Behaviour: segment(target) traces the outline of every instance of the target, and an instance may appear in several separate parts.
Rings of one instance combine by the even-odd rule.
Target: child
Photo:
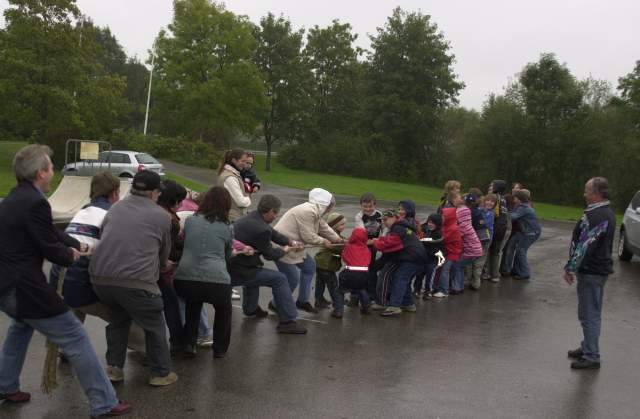
[[[453,203],[450,200],[450,193],[460,193],[461,189],[461,183],[456,180],[450,180],[445,183],[444,188],[444,193],[441,199],[439,207],[437,209],[437,213],[442,215],[442,209],[450,207],[454,207]]]
[[[376,197],[371,193],[364,193],[360,198],[361,211],[356,214],[355,219],[355,228],[365,228],[369,240],[377,238],[381,235],[383,227],[382,212],[376,209]],[[371,262],[369,268],[367,287],[367,291],[371,299],[375,298],[377,278],[376,271],[374,268],[374,263],[376,259],[377,252],[374,246],[369,246],[371,254]],[[354,305],[357,306],[358,302],[353,296],[349,303],[350,306]]]
[[[494,207],[494,220],[492,240],[489,250],[489,255],[487,261],[487,265],[485,269],[485,273],[489,280],[495,283],[500,282],[500,271],[501,259],[503,255],[503,250],[511,232],[511,222],[509,213],[507,207],[507,202],[503,195],[506,189],[506,182],[503,180],[493,180],[489,186],[489,194],[493,194],[497,197],[497,201]]]
[[[339,319],[343,317],[344,301],[344,293],[350,290],[352,294],[357,294],[361,307],[361,311],[364,315],[369,313],[370,300],[366,288],[367,287],[369,267],[371,262],[371,253],[367,245],[368,239],[367,231],[363,228],[355,228],[352,233],[347,244],[342,251],[342,259],[346,265],[344,270],[340,272],[338,282],[338,287],[333,289],[332,295],[334,306],[331,316]]]
[[[452,202],[456,207],[456,214],[459,230],[462,238],[463,250],[462,255],[458,261],[452,267],[453,274],[451,295],[462,294],[464,289],[464,268],[472,264],[474,261],[482,256],[482,246],[474,229],[473,228],[470,209],[466,206],[464,201],[459,194],[455,194],[452,198]]]
[[[315,306],[316,309],[328,308],[330,304],[328,300],[325,299],[324,294],[325,288],[328,288],[333,300],[334,306],[336,303],[332,293],[337,287],[337,280],[336,273],[341,269],[341,261],[340,256],[341,250],[338,248],[323,248],[315,255],[316,269]],[[346,220],[343,215],[336,213],[332,213],[328,215],[327,223],[340,237],[346,226]]]
[[[475,193],[470,193],[465,196],[465,205],[470,209],[473,228],[480,242],[482,249],[482,255],[473,261],[471,265],[467,267],[465,273],[468,278],[470,285],[470,289],[475,291],[480,290],[482,278],[482,272],[487,256],[487,254],[491,239],[491,235],[483,212],[479,207],[479,198]]]
[[[397,269],[392,273],[391,288],[391,294],[388,307],[380,314],[385,317],[400,315],[403,311],[410,312],[417,312],[410,286],[411,279],[422,270],[426,254],[424,247],[417,236],[417,228],[415,224],[399,217],[395,211],[387,211],[384,215],[384,222],[389,231],[388,235],[370,241],[377,249],[390,257],[393,262],[397,264]],[[373,306],[372,308],[378,309],[385,308],[380,306]]]
[[[444,240],[442,236],[442,225],[443,221],[442,216],[436,213],[429,214],[426,224],[421,225],[424,232],[424,237],[422,241],[426,251],[427,255],[425,266],[425,289],[423,299],[428,301],[432,296],[433,290],[439,259],[438,254],[442,255],[444,250]],[[415,280],[420,288],[422,281]]]
[[[253,166],[254,162],[255,155],[250,152],[246,154],[248,161],[247,161],[245,169],[240,173],[244,183],[245,191],[250,194],[253,193],[257,193],[261,188],[261,182],[257,175]]]
[[[520,189],[513,194],[515,207],[511,214],[511,218],[518,228],[514,234],[515,248],[515,256],[513,265],[509,271],[512,275],[514,279],[527,280],[531,277],[527,257],[528,250],[531,246],[540,236],[541,232],[541,228],[536,216],[535,211],[531,206],[530,201],[530,191],[526,189]]]
[[[445,262],[440,269],[440,279],[437,292],[432,296],[436,298],[446,298],[449,294],[449,284],[451,268],[460,258],[463,250],[461,233],[458,229],[456,207],[447,207],[442,209],[443,224],[442,233],[444,242],[446,257]],[[447,201],[455,197],[456,193],[453,191],[447,199]]]

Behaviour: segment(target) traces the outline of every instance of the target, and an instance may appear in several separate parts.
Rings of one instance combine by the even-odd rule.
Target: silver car
[[[640,255],[640,190],[634,196],[631,201],[625,212],[620,230],[618,246],[618,256],[621,261],[629,261],[635,255]]]
[[[163,165],[152,156],[150,154],[132,151],[126,151],[115,150],[100,152],[98,160],[89,160],[66,164],[62,170],[63,175],[93,176],[95,174],[102,171],[109,170],[116,176],[124,178],[131,178],[138,172],[144,170],[150,170],[156,172],[163,177],[165,174]]]

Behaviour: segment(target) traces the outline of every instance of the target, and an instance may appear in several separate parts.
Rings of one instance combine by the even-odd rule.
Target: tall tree
[[[267,156],[265,168],[268,172],[271,168],[271,158],[273,145],[278,141],[294,141],[300,137],[302,129],[302,120],[308,113],[309,103],[308,99],[309,73],[308,68],[303,61],[301,52],[304,30],[294,31],[290,22],[281,16],[277,18],[270,13],[261,19],[259,26],[255,28],[255,36],[257,44],[254,60],[262,75],[267,98],[267,110],[262,122],[262,134],[266,143]]]
[[[439,158],[436,153],[426,153],[431,149],[436,150],[443,146],[435,143],[438,139],[436,135],[439,120],[443,112],[448,106],[457,102],[457,96],[464,84],[458,80],[453,70],[454,56],[449,52],[450,46],[429,16],[418,12],[408,13],[397,7],[383,28],[378,28],[376,35],[371,36],[372,50],[369,56],[369,89],[367,97],[367,118],[373,138],[391,154],[389,169],[395,175],[423,179],[430,183],[437,177]]]
[[[221,5],[205,0],[175,0],[174,5],[174,18],[167,31],[161,31],[156,41],[156,63],[153,89],[154,103],[152,116],[163,133],[171,135],[185,135],[211,141],[219,141],[227,145],[231,135],[237,132],[253,133],[258,126],[265,109],[264,87],[258,70],[252,60],[256,46],[252,32],[253,27],[246,17],[236,16]]]

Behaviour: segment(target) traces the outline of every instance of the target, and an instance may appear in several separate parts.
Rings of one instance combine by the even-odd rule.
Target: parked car
[[[132,151],[117,151],[104,151],[99,154],[98,160],[89,160],[66,164],[61,171],[65,175],[92,176],[99,172],[109,170],[116,176],[124,178],[131,178],[138,172],[142,170],[149,170],[157,172],[162,176],[165,175],[163,165],[152,156],[150,154]]]
[[[618,246],[618,256],[621,261],[629,261],[635,255],[640,255],[640,190],[634,196],[631,201],[625,212],[620,230]]]

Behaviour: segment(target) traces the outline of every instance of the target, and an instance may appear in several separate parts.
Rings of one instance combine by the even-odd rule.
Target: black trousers
[[[174,287],[178,295],[184,299],[186,304],[185,315],[185,323],[183,331],[183,343],[195,346],[197,342],[198,328],[202,307],[205,302],[213,305],[215,311],[214,324],[214,343],[213,348],[215,354],[225,354],[230,344],[232,306],[231,297],[232,288],[230,284],[213,283],[197,281],[175,280]]]

